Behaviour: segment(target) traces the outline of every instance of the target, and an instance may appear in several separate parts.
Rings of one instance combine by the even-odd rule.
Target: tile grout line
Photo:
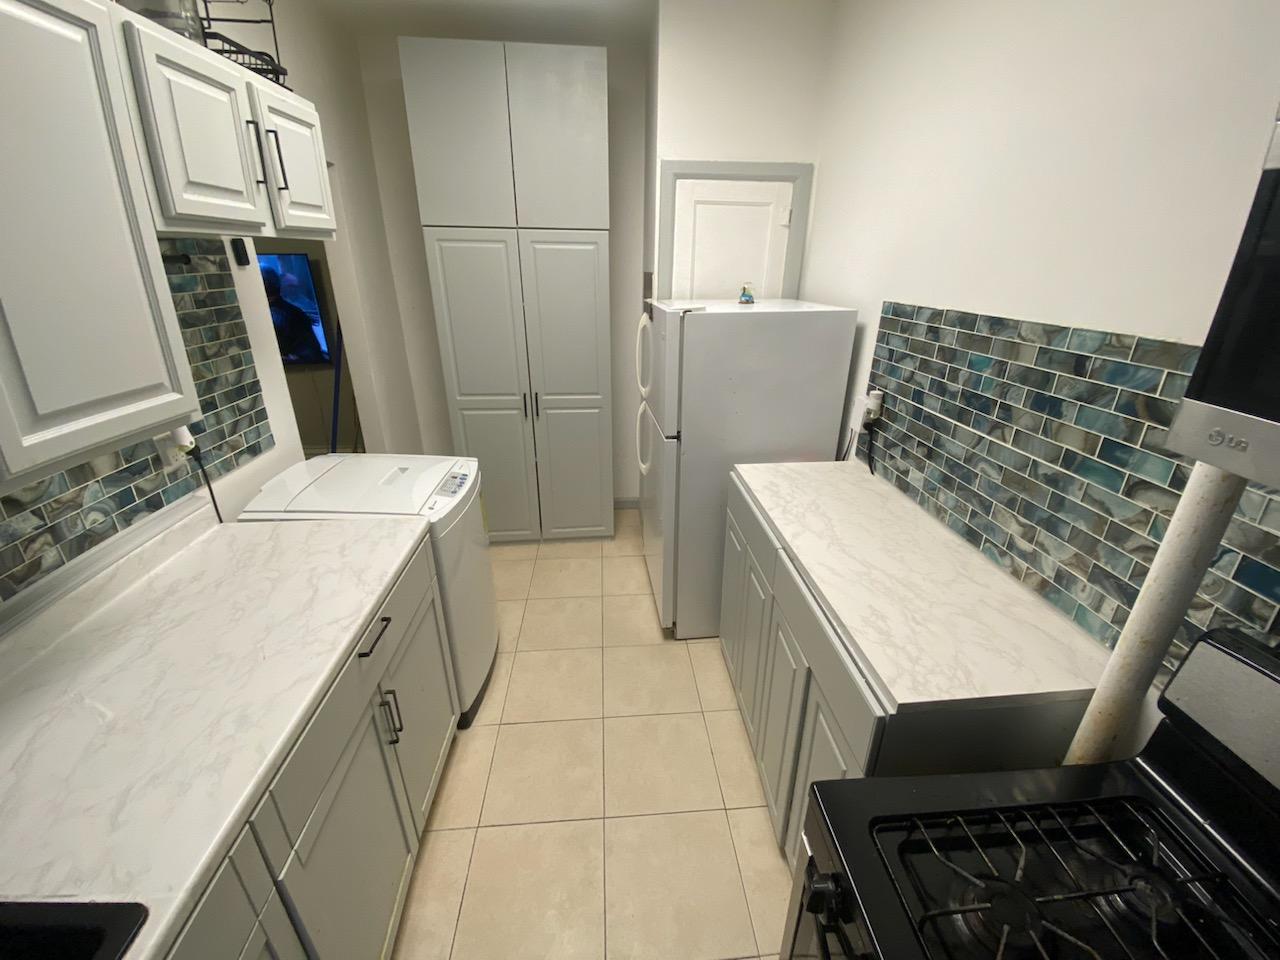
[[[603,704],[605,687],[605,659],[603,655],[604,607],[602,591],[600,625],[601,647],[601,717],[600,721],[601,741],[601,865],[602,891],[602,935],[604,960],[608,959],[608,942],[607,849],[607,836],[604,816],[607,812],[607,788],[606,765],[607,760],[606,735]],[[603,557],[601,558],[601,580],[603,592]]]

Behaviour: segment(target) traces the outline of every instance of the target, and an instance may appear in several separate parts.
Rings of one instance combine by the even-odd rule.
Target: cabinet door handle
[[[522,393],[522,401],[523,415],[525,419],[528,419],[529,414],[528,405],[528,398],[527,393]]]
[[[534,397],[534,401],[535,417],[540,417],[539,393],[535,391]]]
[[[271,128],[267,128],[266,132],[269,137],[274,136],[275,151],[278,159],[281,174],[282,184],[278,189],[284,191],[289,189],[289,183],[279,135],[277,130]]]
[[[391,616],[380,616],[381,628],[367,650],[358,653],[358,658],[366,658],[372,656],[376,647],[386,632],[392,620]]]
[[[395,716],[395,729],[397,733],[403,733],[405,728],[396,689],[386,689],[385,696],[391,698],[393,708]]]
[[[260,125],[253,118],[245,121],[247,126],[252,129],[258,155],[261,173],[261,177],[255,181],[258,185],[267,185],[266,172],[267,166]]]
[[[388,745],[397,745],[400,741],[399,733],[396,727],[390,703],[384,698],[379,699],[379,704],[385,714],[391,734],[391,738],[387,741]]]

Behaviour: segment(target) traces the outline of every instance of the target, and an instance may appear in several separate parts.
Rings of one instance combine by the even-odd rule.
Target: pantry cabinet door
[[[592,231],[520,231],[520,257],[531,382],[534,398],[534,416],[543,537],[609,536],[613,531],[613,469],[610,364],[608,233]]]
[[[0,157],[0,477],[26,473],[69,456],[188,419],[199,408],[162,263],[138,155],[124,106],[123,80],[107,7],[85,0],[0,0],[0,125],[6,138]]]
[[[506,71],[502,42],[494,41],[401,37],[399,41],[401,68],[421,224],[485,227],[515,227],[516,219]]]
[[[138,106],[163,215],[169,220],[189,220],[266,225],[270,218],[262,131],[252,116],[245,73],[221,56],[204,50],[162,28],[127,21],[123,28],[131,63]]]
[[[428,228],[424,230],[432,294],[454,436],[455,453],[478,458],[484,479],[483,499],[486,524],[492,541],[538,539],[541,533],[533,428],[534,400],[530,387],[516,230],[461,228]]]
[[[268,191],[276,225],[283,231],[323,232],[332,233],[336,226],[328,172],[319,116],[310,104],[266,80],[254,80],[250,88],[254,118],[261,128],[266,156]]]
[[[609,223],[607,61],[604,47],[506,42],[506,63],[518,225],[523,228],[608,229]]]

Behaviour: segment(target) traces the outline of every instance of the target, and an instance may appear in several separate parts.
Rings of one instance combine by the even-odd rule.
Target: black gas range
[[[783,960],[918,960],[1120,958],[1251,960],[1280,957],[1280,658],[1227,631],[1214,631],[1197,642],[1159,700],[1163,718],[1143,752],[1133,760],[1062,768],[981,774],[835,781],[812,785],[803,834],[808,856],[796,872]]]

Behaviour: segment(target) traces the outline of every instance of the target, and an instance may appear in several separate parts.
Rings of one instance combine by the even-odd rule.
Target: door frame
[[[782,295],[783,299],[796,299],[799,295],[800,276],[807,233],[815,165],[808,163],[779,163],[771,162],[668,160],[660,160],[659,174],[658,248],[653,297],[659,299],[671,299],[674,250],[674,230],[676,187],[679,180],[725,180],[790,182],[792,186],[792,215],[783,276]]]

